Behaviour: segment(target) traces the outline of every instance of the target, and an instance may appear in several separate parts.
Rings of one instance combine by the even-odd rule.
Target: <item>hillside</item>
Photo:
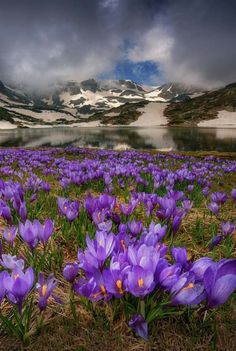
[[[9,128],[25,127],[76,126],[121,125],[128,125],[137,121],[139,117],[145,113],[145,106],[149,103],[154,104],[160,104],[191,99],[194,94],[199,93],[199,90],[193,87],[187,87],[177,83],[168,83],[158,87],[144,87],[130,80],[103,80],[89,79],[81,82],[72,81],[56,83],[51,90],[44,93],[40,93],[31,92],[28,88],[10,87],[6,84],[0,81],[0,128],[4,129]],[[157,105],[157,115],[160,108]],[[155,107],[152,112],[155,114]]]
[[[170,103],[165,110],[164,115],[169,119],[169,125],[182,125],[180,124],[189,125],[197,125],[201,121],[210,120],[218,117],[218,112],[223,110],[231,112],[236,112],[236,82],[225,87],[215,91],[208,92],[200,96],[191,99],[176,103]]]
[[[82,82],[67,82],[57,83],[50,92],[39,94],[30,92],[26,89],[10,87],[0,81],[0,128],[5,129],[21,127],[83,126],[124,125],[146,126],[171,125],[198,126],[209,127],[214,126],[215,120],[221,118],[220,125],[224,127],[225,119],[228,119],[228,126],[236,126],[236,114],[229,113],[236,111],[236,82],[223,88],[213,91],[205,92],[193,87],[189,87],[176,83],[170,83],[157,87],[145,88],[138,84],[129,80],[100,80],[90,79]],[[209,123],[204,121],[214,121]]]

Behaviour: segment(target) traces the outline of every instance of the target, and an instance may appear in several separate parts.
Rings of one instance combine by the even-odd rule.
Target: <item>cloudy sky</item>
[[[236,2],[232,0],[97,0],[0,0],[0,79],[14,84],[25,84],[33,88],[42,88],[59,80],[82,80],[91,77],[113,79],[132,79],[140,83],[157,85],[167,81],[176,81],[211,88],[236,81]]]

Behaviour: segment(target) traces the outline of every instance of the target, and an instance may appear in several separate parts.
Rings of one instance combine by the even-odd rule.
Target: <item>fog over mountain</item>
[[[45,90],[49,85],[61,80],[75,80],[79,81],[93,77],[98,77],[110,71],[111,79],[117,63],[128,62],[132,64],[151,62],[156,65],[158,73],[153,72],[152,83],[158,85],[163,82],[172,81],[203,87],[207,89],[218,87],[236,80],[236,24],[235,19],[236,3],[232,0],[223,1],[219,0],[178,0],[174,1],[142,0],[61,0],[42,1],[22,0],[0,0],[0,79],[14,85],[23,85],[29,89],[40,90]]]

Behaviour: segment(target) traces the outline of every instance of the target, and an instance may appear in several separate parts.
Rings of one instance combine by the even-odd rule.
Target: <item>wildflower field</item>
[[[67,350],[88,351],[98,350],[109,351],[174,350],[234,350],[236,346],[236,252],[235,248],[236,200],[236,155],[199,156],[154,152],[97,150],[68,147],[63,149],[58,148],[42,149],[0,149],[0,350]]]

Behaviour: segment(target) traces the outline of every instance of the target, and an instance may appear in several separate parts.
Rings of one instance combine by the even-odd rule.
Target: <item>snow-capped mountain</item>
[[[110,113],[119,115],[125,111],[134,112],[134,107],[142,107],[149,102],[154,102],[165,103],[173,101],[180,101],[190,99],[193,94],[198,92],[198,89],[191,88],[175,83],[165,84],[155,89],[144,87],[130,80],[101,80],[90,79],[80,82],[73,81],[57,83],[49,92],[42,94],[28,93],[22,89],[10,87],[6,84],[0,81],[0,119],[15,126],[26,126],[24,127],[39,125],[49,126],[56,125],[72,125],[75,123],[90,122],[107,115]]]
[[[127,102],[136,102],[144,100],[146,91],[140,85],[128,80],[121,80],[117,81],[113,80],[100,80],[90,79],[82,82],[69,82],[60,84],[54,91],[52,96],[48,98],[48,103],[70,108],[74,108],[77,110],[77,114],[82,115],[91,115],[94,113],[121,106]]]
[[[27,105],[31,103],[32,102],[26,94],[21,91],[7,86],[7,85],[0,81],[0,100],[1,104],[5,103],[6,104],[22,104]]]
[[[146,101],[159,102],[167,102],[178,98],[181,100],[190,98],[190,95],[197,91],[194,89],[185,87],[179,84],[173,83],[166,84],[153,90],[146,90],[141,86],[129,80],[120,80],[116,81],[112,80],[100,80],[90,79],[80,83],[74,82],[69,82],[60,86],[54,93],[53,98],[50,98],[50,101],[59,102],[63,106],[75,108],[81,114],[91,114],[99,111],[103,111],[107,109],[120,106],[125,103],[130,102]]]
[[[190,87],[182,85],[184,84],[174,83],[167,83],[155,89],[150,91],[145,94],[145,98],[150,101],[160,101],[164,102],[175,101],[181,101],[190,99],[193,95],[197,93],[201,93],[201,90],[195,87]]]

